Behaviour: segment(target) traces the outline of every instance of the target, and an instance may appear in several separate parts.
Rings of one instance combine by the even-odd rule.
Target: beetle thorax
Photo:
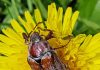
[[[47,52],[48,49],[43,42],[37,42],[33,44],[32,45],[29,50],[31,52],[29,52],[31,56],[38,58],[39,57],[43,55],[43,53]]]

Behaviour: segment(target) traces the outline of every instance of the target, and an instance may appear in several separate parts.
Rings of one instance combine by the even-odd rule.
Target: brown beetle
[[[65,64],[62,63],[58,57],[55,52],[51,47],[48,42],[47,39],[52,38],[50,36],[52,35],[51,31],[48,36],[44,39],[43,39],[41,35],[40,36],[38,32],[34,32],[30,35],[31,34],[27,35],[24,33],[23,32],[23,36],[26,42],[27,41],[29,37],[30,41],[28,45],[29,50],[28,53],[28,62],[32,70],[69,70],[69,68],[67,68]]]

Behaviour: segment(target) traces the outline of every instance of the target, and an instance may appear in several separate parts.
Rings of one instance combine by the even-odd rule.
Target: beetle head
[[[39,34],[38,32],[34,32],[30,37],[30,41],[33,43],[38,42],[41,40],[42,40],[42,38]]]

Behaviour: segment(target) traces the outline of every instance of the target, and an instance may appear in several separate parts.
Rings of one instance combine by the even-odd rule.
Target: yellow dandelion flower
[[[61,59],[69,68],[71,70],[100,70],[100,44],[99,46],[100,40],[100,33],[99,33],[92,37],[92,35],[85,36],[87,35],[83,34],[80,34],[73,38],[70,39],[66,38],[70,35],[72,35],[72,32],[75,24],[78,17],[79,12],[77,11],[73,13],[73,15],[72,16],[72,11],[71,7],[68,7],[63,17],[63,10],[60,6],[57,11],[55,3],[52,3],[52,4],[48,6],[48,17],[46,22],[45,20],[45,23],[47,27],[47,29],[49,29],[53,31],[53,36],[56,37],[49,40],[48,40],[50,45],[54,48],[55,47],[60,47],[64,45],[66,46],[62,48],[57,50],[57,54]],[[30,33],[36,25],[34,19],[33,21],[32,17],[28,11],[25,12],[25,17],[26,21],[21,18],[20,16],[18,17],[20,22],[19,22],[19,23],[16,20],[13,19],[11,22],[11,24],[12,28],[8,27],[8,28],[2,30],[2,32],[5,34],[0,34],[0,70],[31,70],[31,69],[27,62],[27,54],[28,48],[26,44],[25,45],[24,40],[22,34],[23,33]],[[41,17],[40,11],[37,8],[35,11],[35,19],[37,23],[43,21]],[[40,28],[44,28],[43,25],[44,24],[41,24]],[[19,24],[21,22],[21,25]]]
[[[55,3],[52,3],[52,4],[48,6],[48,13],[47,24],[47,28],[50,29],[51,29],[57,32],[54,33],[57,33],[56,36],[60,36],[64,35],[62,36],[66,35],[65,36],[73,34],[72,33],[72,31],[74,27],[76,21],[78,17],[79,12],[78,11],[74,12],[73,16],[72,13],[72,8],[70,7],[67,8],[64,16],[64,19],[62,19],[63,17],[63,11],[62,7],[58,8],[58,10],[57,12],[56,7]],[[52,10],[52,14],[51,12]],[[62,22],[63,22],[63,23],[62,24]]]

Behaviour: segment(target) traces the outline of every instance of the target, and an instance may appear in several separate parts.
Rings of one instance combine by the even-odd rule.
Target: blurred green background
[[[89,34],[97,34],[95,33],[100,32],[100,0],[0,0],[0,33],[2,33],[1,29],[5,28],[9,26],[10,26],[10,20],[14,18],[14,19],[18,20],[17,16],[20,15],[23,17],[24,11],[29,10],[33,17],[34,17],[34,9],[38,8],[40,11],[44,20],[46,20],[47,16],[47,9],[49,4],[53,2],[55,2],[58,8],[59,7],[63,7],[65,13],[66,8],[69,6],[73,8],[73,13],[75,10],[79,10],[80,14],[76,25],[74,29],[73,34],[77,35],[78,34],[82,33]]]

